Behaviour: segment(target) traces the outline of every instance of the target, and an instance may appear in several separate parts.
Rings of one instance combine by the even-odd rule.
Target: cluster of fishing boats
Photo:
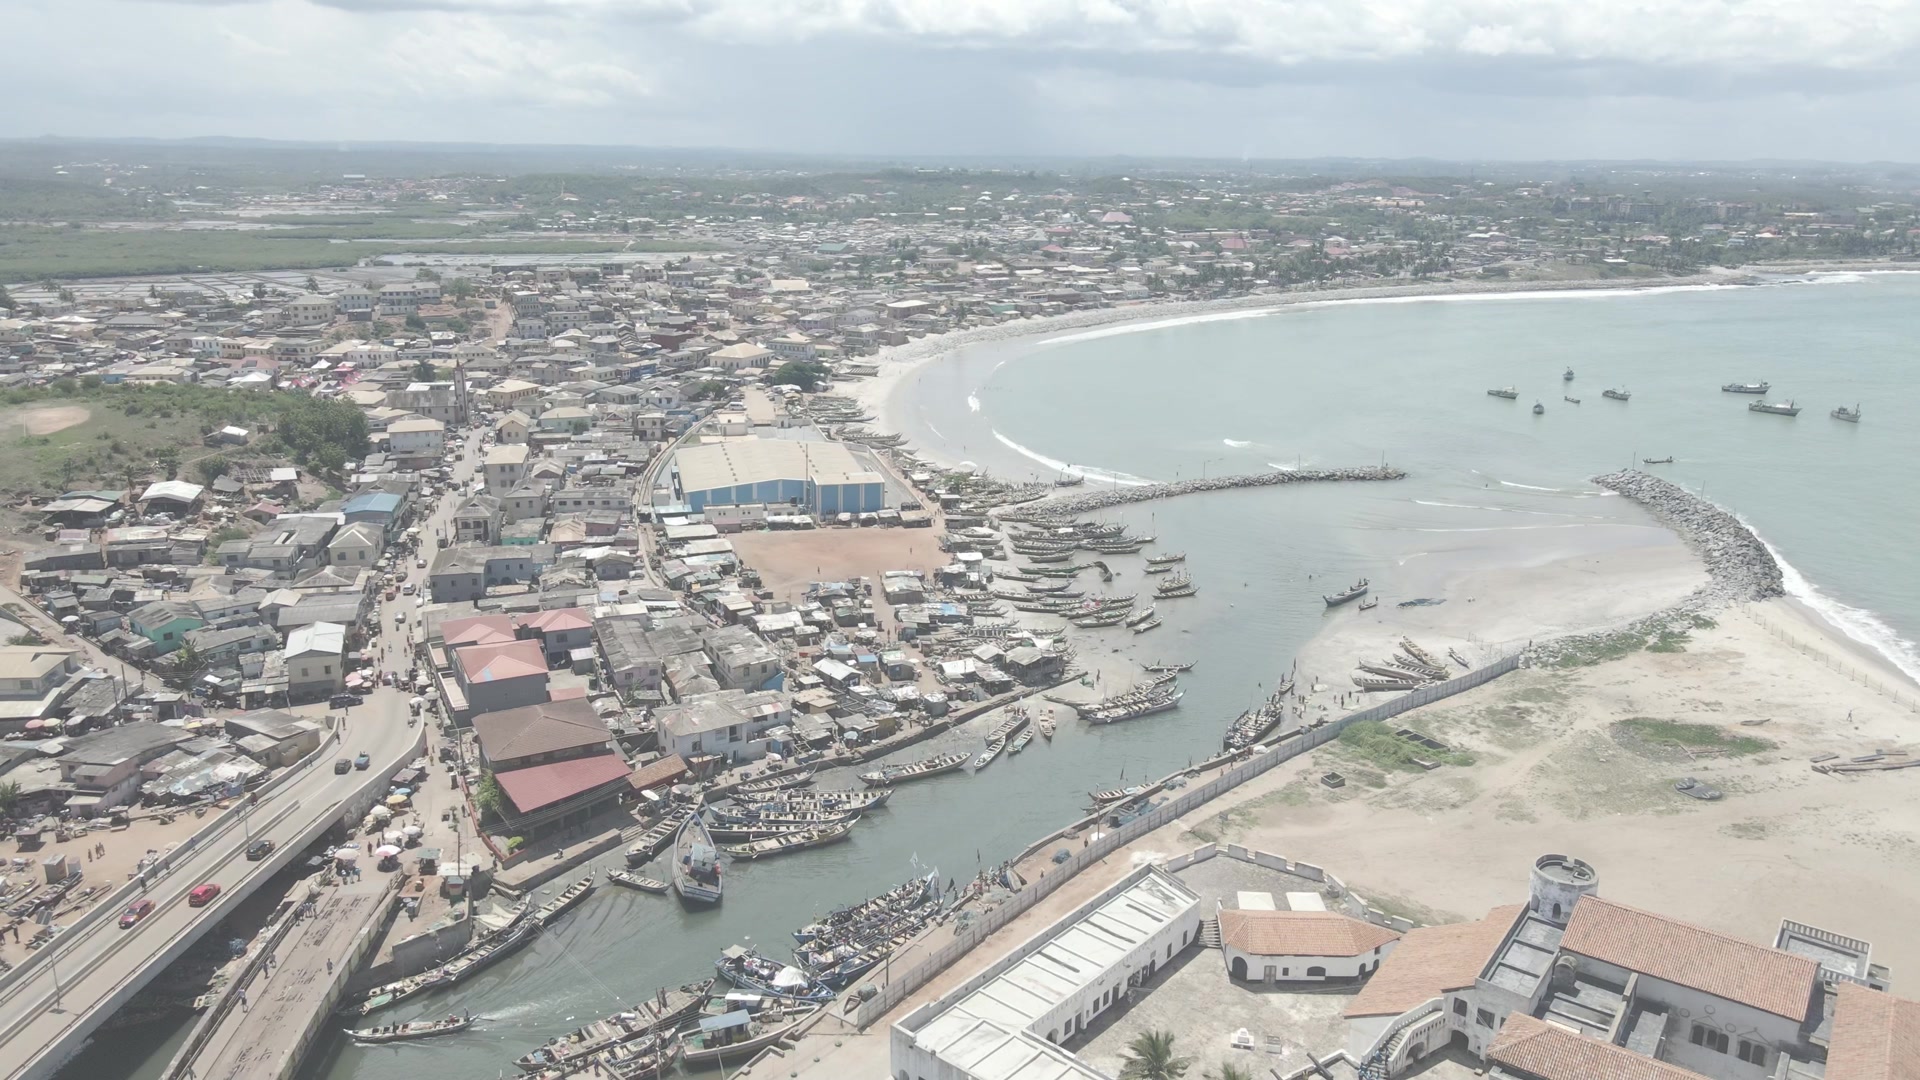
[[[1254,745],[1269,734],[1283,722],[1287,715],[1287,698],[1293,691],[1296,682],[1290,676],[1259,707],[1245,711],[1232,723],[1223,739],[1223,749],[1230,751],[1237,751]]]
[[[1096,724],[1107,724],[1141,717],[1170,710],[1177,707],[1183,695],[1176,685],[1177,674],[1172,671],[1154,675],[1148,682],[1122,693],[1094,702],[1074,705],[1081,718]]]
[[[516,1066],[537,1080],[556,1080],[578,1074],[629,1080],[653,1080],[680,1061],[695,1069],[745,1062],[760,1050],[791,1037],[802,1022],[818,1011],[820,1006],[757,993],[715,993],[716,978],[660,991],[651,999],[559,1036],[515,1059]]]
[[[888,787],[901,783],[932,777],[959,769],[968,763],[970,755],[964,752],[956,752],[932,757],[909,763],[884,766],[880,769],[860,774],[861,782],[871,788]]]
[[[908,881],[866,901],[837,910],[794,931],[793,963],[782,963],[751,948],[736,945],[724,950],[714,963],[718,974],[739,989],[791,1002],[820,1005],[880,963],[939,916],[942,910],[938,871]]]
[[[1156,598],[1164,599],[1193,596],[1198,591],[1189,575],[1183,570],[1159,582],[1156,586]]]
[[[1403,691],[1448,678],[1451,673],[1444,663],[1409,639],[1403,638],[1399,644],[1399,652],[1382,662],[1361,662],[1356,665],[1365,674],[1353,676],[1353,683],[1364,691]],[[1456,661],[1467,665],[1456,656]]]

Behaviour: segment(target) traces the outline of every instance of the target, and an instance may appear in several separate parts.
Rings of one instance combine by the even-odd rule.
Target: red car
[[[220,894],[221,886],[215,883],[205,883],[196,887],[189,893],[188,900],[190,906],[197,907],[205,906]]]
[[[141,899],[129,906],[119,919],[119,926],[123,929],[131,928],[136,925],[151,913],[154,909],[154,902],[149,899]]]

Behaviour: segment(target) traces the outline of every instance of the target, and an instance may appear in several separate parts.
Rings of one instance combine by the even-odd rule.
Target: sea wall
[[[1101,490],[1049,498],[1000,515],[1003,519],[1018,520],[1023,518],[1079,514],[1115,506],[1210,491],[1297,483],[1339,481],[1381,481],[1405,479],[1405,471],[1382,466],[1335,469],[1276,470],[1251,474],[1238,474]]]
[[[1647,473],[1632,469],[1593,477],[1593,483],[1633,500],[1679,537],[1703,562],[1709,581],[1676,604],[1615,630],[1571,636],[1531,646],[1528,652],[1529,663],[1550,663],[1575,655],[1624,634],[1651,637],[1694,629],[1703,615],[1731,606],[1785,595],[1780,565],[1755,533],[1731,513],[1673,483]]]

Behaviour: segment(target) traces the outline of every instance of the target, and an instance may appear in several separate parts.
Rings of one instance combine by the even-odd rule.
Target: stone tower
[[[1565,927],[1578,898],[1598,893],[1598,879],[1596,871],[1582,860],[1564,854],[1548,854],[1538,858],[1531,869],[1529,909],[1532,913],[1558,926]]]

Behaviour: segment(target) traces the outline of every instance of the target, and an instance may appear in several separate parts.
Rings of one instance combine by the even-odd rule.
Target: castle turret
[[[1582,860],[1564,854],[1549,854],[1538,857],[1531,871],[1529,910],[1538,916],[1560,926],[1565,926],[1572,912],[1575,902],[1582,896],[1598,894],[1598,880],[1596,871]]]

